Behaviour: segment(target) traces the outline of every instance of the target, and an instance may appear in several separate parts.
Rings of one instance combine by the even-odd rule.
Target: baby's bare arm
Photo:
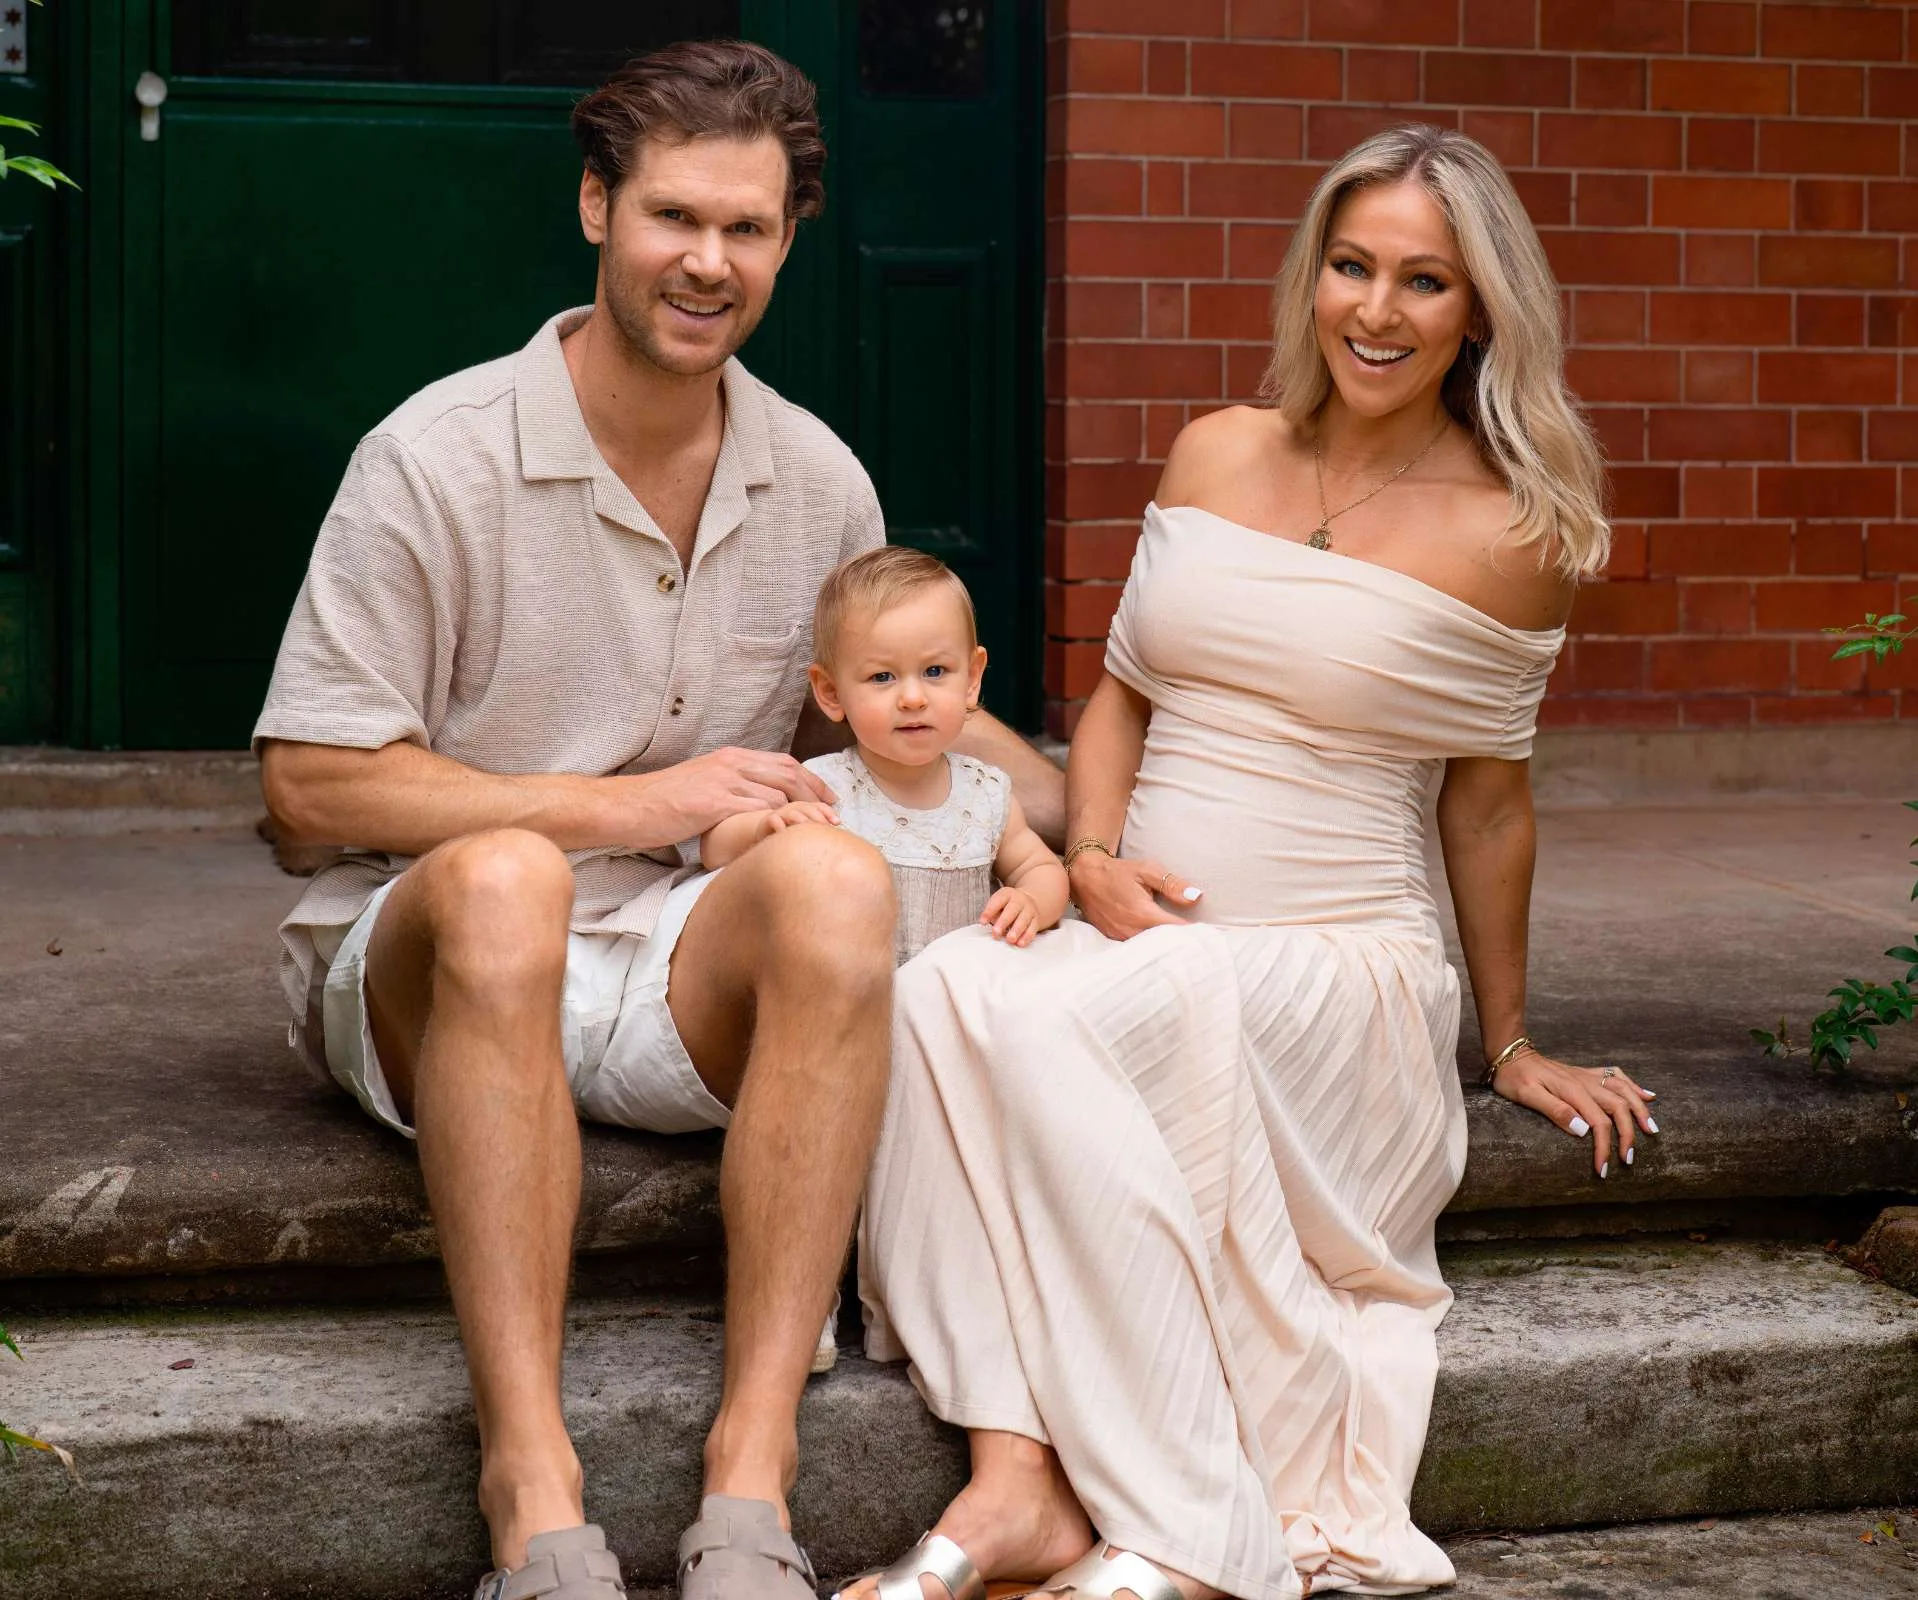
[[[1016,797],[1010,801],[1007,824],[994,865],[995,874],[1004,886],[1017,889],[1032,898],[1037,915],[1036,928],[1050,928],[1059,921],[1069,900],[1069,883],[1064,869],[1059,860],[1027,822]]]
[[[737,859],[751,848],[773,834],[794,826],[809,824],[838,826],[838,817],[834,808],[820,801],[793,801],[775,810],[749,813],[723,820],[701,836],[701,861],[707,868],[717,868]]]
[[[723,819],[700,836],[700,855],[702,864],[712,870],[735,861],[771,831],[769,824],[773,812],[762,811],[743,813]]]

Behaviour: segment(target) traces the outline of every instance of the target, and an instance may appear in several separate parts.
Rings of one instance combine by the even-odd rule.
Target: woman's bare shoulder
[[[1484,608],[1514,627],[1545,631],[1566,624],[1576,593],[1576,582],[1559,567],[1555,541],[1549,538],[1519,544],[1510,533],[1510,496],[1499,493],[1500,518],[1490,525],[1498,531],[1479,549],[1480,581],[1486,585],[1487,599]]]
[[[1275,452],[1285,450],[1295,440],[1295,430],[1277,409],[1251,406],[1232,406],[1197,417],[1182,429],[1169,452],[1156,497],[1162,506],[1199,502],[1208,486],[1223,475],[1235,478],[1257,463],[1269,463]]]

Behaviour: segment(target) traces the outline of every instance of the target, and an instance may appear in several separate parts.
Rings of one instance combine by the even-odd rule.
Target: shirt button
[[[657,581],[657,588],[663,594],[670,594],[677,588],[677,580],[671,573],[662,573]]]
[[[678,716],[682,714],[684,707],[684,701],[683,697],[675,697],[670,709],[671,716]]]

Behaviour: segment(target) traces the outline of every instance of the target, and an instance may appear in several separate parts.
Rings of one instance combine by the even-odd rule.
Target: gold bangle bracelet
[[[1113,852],[1103,841],[1093,836],[1088,836],[1075,841],[1068,849],[1062,859],[1062,865],[1068,868],[1079,855],[1088,851],[1095,851],[1112,859]]]
[[[1502,1067],[1521,1054],[1537,1051],[1537,1047],[1528,1035],[1521,1034],[1489,1060],[1483,1081],[1488,1084],[1494,1081],[1497,1073]]]

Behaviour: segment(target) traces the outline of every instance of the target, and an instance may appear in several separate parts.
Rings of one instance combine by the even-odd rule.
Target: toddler
[[[944,933],[978,922],[1017,947],[1058,922],[1069,899],[1065,869],[1024,819],[1005,772],[950,750],[978,701],[987,652],[978,644],[972,602],[961,580],[937,559],[908,547],[886,546],[847,561],[828,575],[816,603],[810,684],[826,716],[850,724],[854,748],[806,763],[839,798],[836,807],[806,800],[722,820],[701,838],[702,859],[710,868],[726,864],[772,833],[800,824],[842,825],[874,844],[891,867],[898,896],[895,957],[903,963]]]

